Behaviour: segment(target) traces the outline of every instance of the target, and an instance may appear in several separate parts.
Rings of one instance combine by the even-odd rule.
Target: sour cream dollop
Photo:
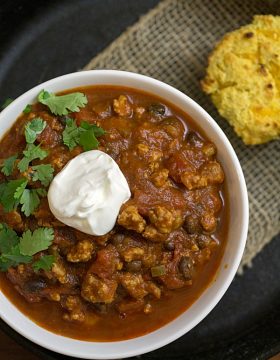
[[[71,160],[54,178],[50,186],[48,193],[48,200],[50,209],[56,218],[67,225],[88,234],[101,236],[107,233],[114,227],[121,205],[129,199],[131,195],[129,187],[125,177],[116,162],[107,154],[98,150],[92,150],[81,154]]]

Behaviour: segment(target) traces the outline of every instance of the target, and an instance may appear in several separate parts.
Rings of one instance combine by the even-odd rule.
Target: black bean
[[[183,256],[180,261],[179,265],[179,269],[182,274],[186,280],[191,280],[192,278],[193,264],[193,260],[188,256]]]
[[[159,116],[164,116],[166,110],[164,105],[160,104],[152,104],[148,107],[148,111],[154,115]]]
[[[117,246],[121,245],[124,239],[124,235],[119,233],[115,234],[114,234],[112,238],[112,241],[113,245]]]
[[[47,287],[47,285],[46,281],[42,278],[36,278],[38,279],[33,279],[27,282],[24,287],[25,287],[25,290],[31,293],[37,293],[43,290]]]
[[[186,140],[191,146],[192,146],[200,148],[203,146],[203,141],[196,132],[192,131],[190,131],[187,133]]]
[[[100,314],[106,314],[108,311],[107,305],[103,303],[95,303],[94,306],[95,311]]]
[[[139,272],[141,270],[142,266],[142,261],[138,260],[133,260],[135,261],[132,261],[126,264],[126,267],[127,271],[132,272]]]
[[[175,248],[175,246],[173,242],[169,241],[170,242],[166,242],[164,245],[165,249],[168,251],[173,251]]]
[[[188,234],[192,234],[201,233],[202,229],[200,222],[200,220],[197,216],[193,215],[188,215],[190,216],[187,216],[183,225],[184,229],[186,230]]]
[[[210,242],[211,241],[211,237],[206,235],[199,235],[197,239],[197,243],[200,249],[204,249]]]

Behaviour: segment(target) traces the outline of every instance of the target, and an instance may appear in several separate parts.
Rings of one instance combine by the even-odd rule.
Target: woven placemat
[[[248,188],[250,207],[250,222],[248,239],[246,248],[239,271],[241,273],[245,265],[251,265],[253,258],[280,230],[280,141],[275,141],[265,145],[251,147],[245,146],[235,134],[226,121],[221,118],[207,96],[202,93],[200,86],[200,81],[204,75],[208,56],[215,44],[224,34],[250,22],[255,14],[280,14],[279,1],[243,0],[165,0],[144,16],[87,65],[84,69],[118,69],[141,73],[161,80],[175,87],[184,92],[196,101],[209,112],[222,128],[230,140],[240,160],[245,176]]]

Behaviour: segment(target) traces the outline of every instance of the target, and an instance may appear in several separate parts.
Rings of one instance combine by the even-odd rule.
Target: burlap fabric
[[[203,78],[208,56],[214,45],[225,33],[251,21],[254,14],[276,14],[280,12],[279,1],[243,0],[165,0],[144,16],[87,65],[84,69],[119,69],[146,74],[170,84],[184,92],[196,101],[209,112],[222,128],[230,140],[240,160],[245,176],[248,188],[250,207],[250,221],[249,232],[246,250],[239,271],[243,269],[244,265],[250,265],[253,258],[280,230],[280,140],[265,145],[250,147],[244,145],[227,123],[218,114],[208,97],[202,93],[199,80]]]

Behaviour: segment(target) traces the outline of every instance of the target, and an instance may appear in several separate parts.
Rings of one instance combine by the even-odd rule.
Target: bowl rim
[[[231,283],[236,273],[244,251],[247,236],[249,219],[249,208],[246,184],[242,169],[236,154],[232,146],[224,133],[212,117],[197,103],[188,96],[175,88],[165,83],[148,76],[130,72],[117,70],[89,70],[71,73],[54,78],[36,86],[21,95],[3,110],[0,114],[0,123],[4,120],[7,115],[15,112],[14,117],[14,123],[19,115],[16,111],[17,107],[23,100],[32,96],[33,98],[44,88],[61,83],[78,79],[81,85],[71,87],[73,88],[87,85],[82,85],[83,81],[89,77],[99,76],[100,77],[122,78],[124,82],[118,86],[125,86],[137,89],[136,86],[125,85],[125,81],[129,79],[145,83],[149,83],[156,87],[160,87],[167,93],[173,93],[174,97],[179,98],[191,109],[195,112],[199,114],[210,124],[214,131],[221,140],[233,163],[238,177],[240,190],[240,197],[242,202],[243,222],[241,226],[238,250],[235,254],[232,264],[229,265],[225,280],[213,296],[211,301],[192,321],[178,329],[167,337],[163,337],[155,342],[149,342],[148,339],[154,333],[159,332],[187,312],[189,308],[175,319],[160,328],[145,335],[128,340],[109,342],[91,342],[78,340],[62,336],[47,330],[38,325],[18,310],[5,296],[0,288],[0,303],[5,305],[4,310],[0,305],[0,317],[11,327],[16,331],[28,339],[39,345],[51,350],[65,355],[74,356],[87,359],[114,359],[135,356],[152,351],[168,344],[185,334],[198,324],[201,320],[205,318],[221,299]],[[23,329],[24,325],[17,325],[22,322],[15,322],[4,311],[11,311],[23,321],[23,316],[27,327],[40,328],[36,330],[46,335],[46,339],[37,336],[36,331],[27,333]],[[86,350],[85,352],[75,349],[75,344],[79,343],[88,344],[92,345],[91,351]],[[63,342],[65,346],[61,347],[47,341],[47,338],[52,338]],[[191,309],[204,294],[205,290],[191,306]],[[67,345],[74,344],[74,349],[69,350]],[[94,347],[99,350],[97,355],[94,354]],[[62,87],[66,90],[71,88],[68,86]],[[124,345],[118,349],[118,344]],[[111,347],[111,351],[106,351]],[[1,139],[4,133],[0,135]],[[127,349],[120,349],[127,347]]]

